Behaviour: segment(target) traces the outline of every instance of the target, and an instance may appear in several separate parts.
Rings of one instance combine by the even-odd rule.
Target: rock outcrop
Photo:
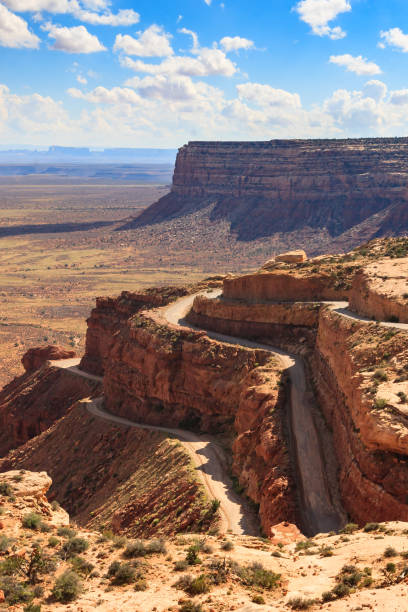
[[[76,355],[75,351],[67,349],[61,346],[53,345],[35,347],[28,350],[23,356],[21,361],[27,373],[28,372],[32,372],[42,367],[47,361],[67,359],[75,357]]]
[[[265,142],[191,142],[179,150],[176,163],[171,192],[123,228],[138,227],[185,215],[189,212],[214,204],[211,214],[211,219],[227,219],[231,224],[231,229],[241,240],[250,240],[283,232],[293,232],[307,228],[318,229],[335,237],[373,218],[371,236],[366,228],[362,228],[365,239],[379,235],[399,234],[408,228],[406,187],[408,175],[408,140],[404,138],[321,140],[276,140]],[[379,226],[374,215],[385,211]],[[358,236],[354,236],[354,244],[358,244]]]
[[[101,385],[91,380],[73,375],[67,370],[63,370],[45,365],[40,369],[25,373],[4,387],[0,393],[0,457],[6,454],[10,449],[15,448],[44,431],[57,420],[66,413],[75,402],[85,397],[101,394]]]

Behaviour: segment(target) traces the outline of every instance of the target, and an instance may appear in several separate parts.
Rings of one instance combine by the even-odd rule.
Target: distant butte
[[[349,248],[371,238],[404,233],[408,228],[407,185],[408,180],[408,138],[377,138],[371,139],[323,140],[275,140],[263,142],[191,142],[179,149],[170,192],[120,229],[131,229],[182,217],[194,211],[207,208],[210,221],[225,220],[230,222],[230,230],[240,241],[250,241],[280,233],[297,232],[308,228],[322,233],[322,248],[328,238],[339,246]]]

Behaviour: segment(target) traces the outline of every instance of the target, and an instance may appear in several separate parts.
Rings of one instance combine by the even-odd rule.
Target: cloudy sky
[[[408,0],[198,0],[141,0],[137,2],[100,0],[0,0],[0,144],[178,147],[189,140],[208,139],[251,139],[408,135]]]

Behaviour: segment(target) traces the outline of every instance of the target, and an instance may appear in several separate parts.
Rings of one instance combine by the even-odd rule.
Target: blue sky
[[[103,146],[151,146],[176,147],[195,139],[265,140],[275,138],[374,136],[404,136],[408,134],[408,6],[406,0],[262,0],[148,0],[137,2],[98,0],[0,0],[0,145],[10,143]]]

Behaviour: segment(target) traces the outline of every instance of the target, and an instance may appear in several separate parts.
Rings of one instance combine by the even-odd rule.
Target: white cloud
[[[11,12],[4,6],[0,4],[0,45],[5,47],[18,48],[39,48],[40,39],[28,29],[28,25],[25,20]]]
[[[37,16],[42,12],[47,12],[53,14],[70,14],[81,21],[95,25],[126,26],[133,25],[139,22],[140,15],[132,9],[121,9],[117,14],[113,14],[108,8],[109,3],[105,0],[97,0],[93,1],[83,0],[82,5],[76,0],[2,0],[7,7],[17,12],[34,12]]]
[[[347,0],[302,0],[296,5],[295,9],[300,16],[301,20],[308,24],[312,29],[313,33],[320,36],[328,36],[333,39],[339,39],[344,38],[347,34],[338,26],[334,27],[328,26],[329,22],[336,18],[340,14],[351,10],[351,3]]]
[[[250,49],[254,47],[254,42],[248,39],[237,36],[233,37],[227,36],[221,39],[220,44],[226,52],[235,51],[242,49],[246,50]]]
[[[76,79],[80,84],[84,84],[84,86],[88,82],[86,78],[81,75],[77,75]]]
[[[193,41],[193,46],[192,53],[196,53],[199,49],[199,42],[197,34],[193,31],[186,28],[182,28],[178,31],[181,33],[191,36]]]
[[[41,26],[43,30],[48,32],[48,36],[56,40],[50,49],[62,51],[69,53],[82,53],[87,54],[107,50],[100,42],[96,36],[89,33],[85,26],[78,26],[70,28],[58,26],[51,23],[47,23]]]
[[[207,4],[209,7],[211,4],[212,0],[204,0],[205,4]]]
[[[173,51],[170,42],[171,35],[165,32],[161,26],[153,24],[143,32],[140,32],[137,39],[129,35],[124,35],[120,34],[116,36],[114,47],[114,51],[122,51],[127,54],[142,57],[166,57],[172,55]]]
[[[126,57],[121,60],[122,65],[137,72],[142,72],[155,75],[166,75],[197,76],[202,77],[216,75],[230,77],[236,73],[237,69],[236,65],[228,59],[223,51],[216,49],[202,48],[197,57],[181,56],[170,57],[166,59],[159,64],[152,64]]]
[[[126,104],[139,105],[141,102],[141,98],[133,89],[127,88],[115,87],[110,90],[104,87],[100,86],[88,93],[84,93],[80,90],[75,88],[71,88],[67,90],[70,96],[77,99],[82,99],[97,104]]]
[[[386,42],[379,45],[383,48],[386,44],[394,47],[398,50],[407,53],[408,51],[408,35],[404,33],[400,28],[396,27],[390,29],[386,31],[381,31],[380,36]]]
[[[268,85],[248,82],[237,86],[239,97],[252,102],[261,107],[271,107],[300,108],[301,104],[300,96],[297,93],[293,94],[281,89],[276,89]]]
[[[333,55],[329,58],[331,63],[336,64],[345,68],[349,71],[354,73],[358,75],[370,75],[381,74],[381,70],[379,66],[373,62],[369,61],[361,56],[353,56],[349,54],[345,54],[341,55]]]
[[[391,93],[390,100],[391,104],[398,106],[408,105],[408,89],[404,89],[402,90],[398,90]]]
[[[387,93],[387,87],[382,81],[376,80],[370,80],[365,84],[363,88],[362,93],[364,97],[369,97],[373,99],[378,102],[384,99]]]

